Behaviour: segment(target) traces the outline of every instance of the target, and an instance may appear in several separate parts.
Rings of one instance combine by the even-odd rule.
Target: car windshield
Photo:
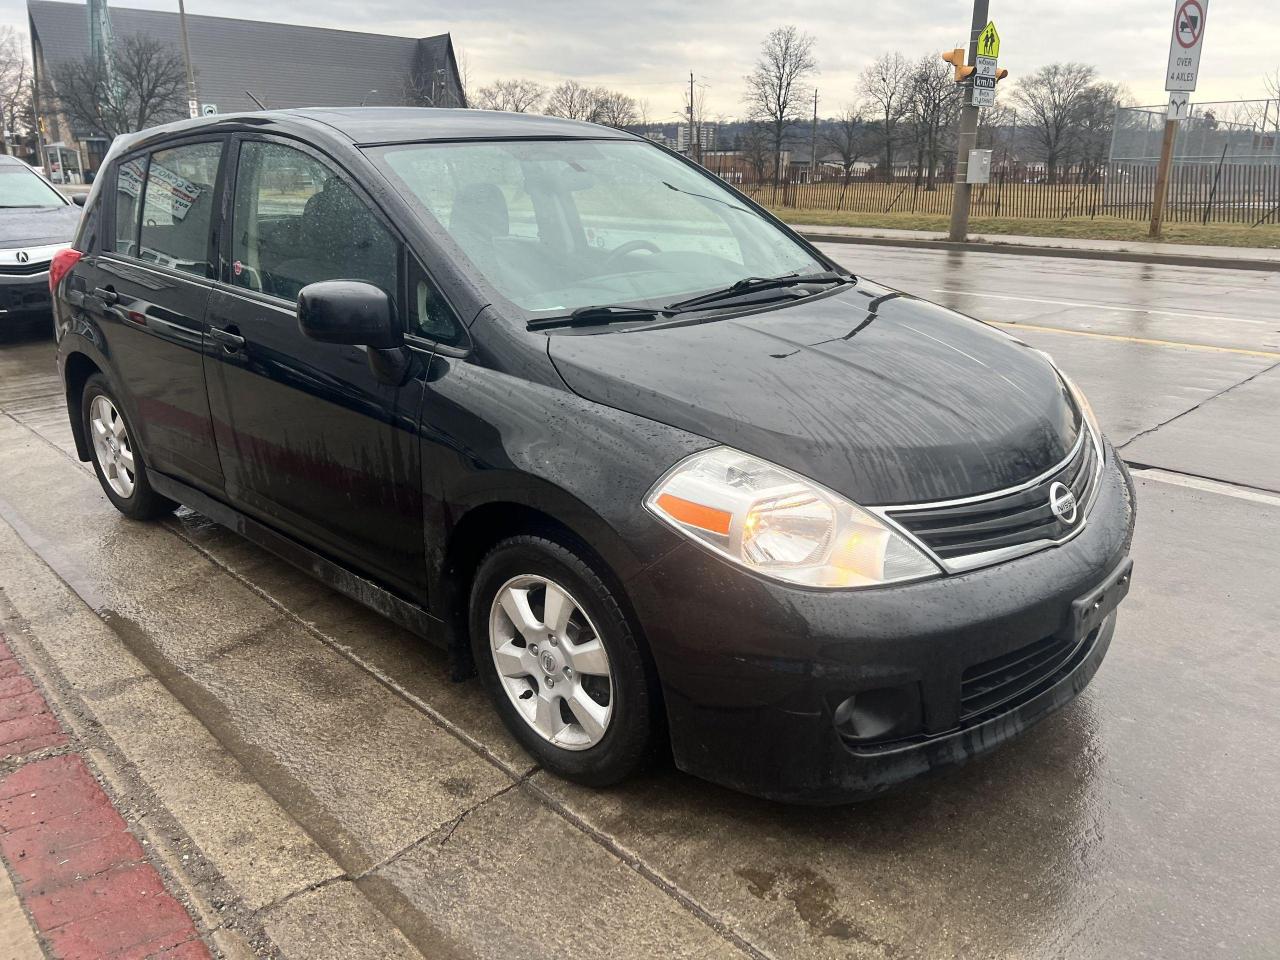
[[[621,140],[502,141],[405,144],[371,149],[373,159],[405,195],[415,200],[435,219],[500,294],[534,316],[557,316],[586,306],[630,304],[656,305],[723,288],[746,278],[804,274],[827,269],[805,247],[747,205],[718,181],[646,142]]]
[[[59,194],[40,177],[32,171],[15,165],[0,166],[0,208],[63,206],[64,202]]]

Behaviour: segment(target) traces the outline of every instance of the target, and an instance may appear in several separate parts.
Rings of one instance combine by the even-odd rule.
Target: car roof
[[[527,114],[447,108],[381,107],[339,107],[335,108],[306,108],[225,114],[180,121],[128,136],[130,144],[152,139],[157,134],[194,133],[204,128],[242,126],[266,130],[273,126],[320,125],[358,145],[428,141],[520,139],[638,139],[634,135],[609,127],[575,120]]]
[[[12,155],[0,154],[0,165],[9,165],[20,166],[28,169],[32,169],[30,164],[18,157]]]

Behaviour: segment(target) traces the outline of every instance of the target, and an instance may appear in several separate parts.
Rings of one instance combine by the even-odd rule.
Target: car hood
[[[866,505],[887,505],[959,498],[1006,488],[1031,479],[1067,457],[1078,435],[1080,420],[1055,369],[1041,353],[996,329],[936,305],[861,280],[841,292],[753,315],[686,325],[591,334],[565,332],[550,337],[550,355],[569,388],[588,399],[683,429],[778,463]],[[670,464],[654,464],[656,478]]]
[[[0,247],[10,248],[16,246],[70,242],[74,237],[82,208],[72,205],[54,207],[0,209]]]

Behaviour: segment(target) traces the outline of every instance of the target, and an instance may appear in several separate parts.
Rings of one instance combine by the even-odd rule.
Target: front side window
[[[302,151],[278,143],[250,141],[241,145],[234,205],[230,281],[234,285],[292,301],[306,284],[331,279],[361,280],[382,288],[396,301],[399,275],[399,243],[372,211],[332,169]]]
[[[143,189],[142,218],[136,256],[142,260],[211,279],[214,275],[209,256],[211,226],[214,214],[214,191],[222,150],[221,142],[209,142],[181,146],[153,153],[147,166]],[[123,164],[117,179],[117,222],[119,222],[126,176]]]
[[[749,207],[717,181],[646,142],[622,140],[572,141],[513,140],[493,142],[419,143],[371,149],[372,158],[406,196],[416,201],[453,239],[473,265],[507,299],[530,314],[560,314],[583,306],[625,303],[663,303],[726,286],[747,277],[771,277],[825,270],[800,243]]]
[[[63,198],[40,176],[24,164],[0,164],[0,208],[22,208],[59,207],[65,205]]]

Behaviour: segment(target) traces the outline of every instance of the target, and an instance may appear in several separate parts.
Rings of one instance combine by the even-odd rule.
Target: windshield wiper
[[[762,291],[814,284],[840,284],[851,282],[852,278],[830,271],[824,271],[819,273],[807,274],[790,274],[774,278],[750,277],[738,281],[725,288],[685,300],[667,305],[664,312],[676,313]]]
[[[530,330],[536,330],[562,326],[581,326],[597,324],[605,324],[625,320],[653,320],[659,316],[660,311],[654,309],[624,305],[592,305],[578,308],[566,316],[548,318],[530,321],[526,328]]]

